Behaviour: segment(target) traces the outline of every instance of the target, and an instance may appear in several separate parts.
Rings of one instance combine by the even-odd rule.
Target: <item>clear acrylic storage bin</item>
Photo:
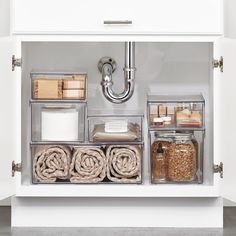
[[[101,114],[88,117],[88,134],[90,142],[101,143],[123,143],[142,142],[142,135],[143,115],[127,115],[119,114],[121,115],[116,114],[112,115],[106,114]]]
[[[142,184],[142,158],[143,154],[142,145],[93,145],[89,144],[77,145],[69,145],[59,143],[61,144],[31,144],[32,176],[32,182],[36,184],[48,184],[46,183],[55,184],[59,183],[76,184]]]
[[[49,73],[47,72],[43,73],[39,72],[35,73],[31,72],[31,83],[32,99],[35,100],[74,100],[85,101],[87,96],[87,75],[84,73],[61,73],[57,72]]]
[[[203,148],[204,138],[204,131],[150,131],[150,150],[151,172],[151,182],[155,184],[180,183],[203,183],[203,158],[204,152]]]
[[[185,95],[181,96],[163,95],[148,95],[148,121],[150,129],[190,129],[204,129],[204,113],[205,101],[202,95]]]
[[[31,141],[63,141],[68,142],[73,141],[77,141],[81,142],[84,141],[85,131],[85,123],[86,103],[31,103]]]

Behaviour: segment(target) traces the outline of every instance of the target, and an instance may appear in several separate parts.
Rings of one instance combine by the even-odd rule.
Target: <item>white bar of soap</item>
[[[128,121],[126,120],[114,120],[116,121],[111,121],[105,122],[105,132],[110,133],[119,133],[128,132]]]
[[[43,109],[41,115],[42,126],[41,127],[41,136],[42,140],[51,141],[74,141],[78,140],[78,111],[75,109]]]

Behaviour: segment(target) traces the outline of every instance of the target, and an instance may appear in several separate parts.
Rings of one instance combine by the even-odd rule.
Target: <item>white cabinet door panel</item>
[[[223,8],[222,0],[140,0],[136,1],[132,0],[118,0],[114,1],[106,0],[50,0],[13,0],[12,13],[12,32],[18,34],[111,34],[207,34],[223,34],[223,18],[222,16]],[[132,21],[131,25],[104,25],[104,21],[111,21],[109,20],[120,21]]]
[[[15,72],[12,72],[11,62],[14,51],[14,42],[9,38],[0,38],[0,106],[1,110],[0,115],[0,200],[7,198],[15,193],[15,188],[14,179],[11,175],[11,166],[12,160],[14,160],[16,156],[16,97],[17,91],[15,77]]]
[[[215,129],[214,142],[215,146],[214,153],[218,165],[221,160],[224,164],[224,175],[222,180],[220,180],[220,186],[221,196],[232,201],[236,202],[236,135],[236,74],[236,63],[235,59],[236,55],[236,40],[223,38],[216,45],[215,57],[220,58],[218,57],[223,56],[224,60],[224,69],[223,73],[218,69],[215,70],[214,87],[214,110],[214,131]]]

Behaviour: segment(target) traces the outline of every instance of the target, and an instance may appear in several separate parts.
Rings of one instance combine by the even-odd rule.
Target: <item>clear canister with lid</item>
[[[194,138],[192,133],[177,133],[173,138],[173,142],[168,152],[167,163],[168,168],[167,170],[167,174],[169,181],[180,182],[190,182],[194,180],[196,176],[197,162],[197,153],[196,146],[193,142]]]

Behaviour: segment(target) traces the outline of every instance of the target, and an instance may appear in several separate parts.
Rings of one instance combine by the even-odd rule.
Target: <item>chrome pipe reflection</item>
[[[103,94],[109,101],[117,104],[126,102],[128,100],[132,97],[134,91],[135,79],[135,43],[133,42],[126,42],[125,45],[125,57],[124,78],[124,88],[123,92],[119,93],[114,92],[112,87],[113,85],[112,74],[115,70],[116,68],[116,62],[111,58],[105,57],[100,60],[98,64],[99,69],[102,74],[102,82],[101,82]]]

